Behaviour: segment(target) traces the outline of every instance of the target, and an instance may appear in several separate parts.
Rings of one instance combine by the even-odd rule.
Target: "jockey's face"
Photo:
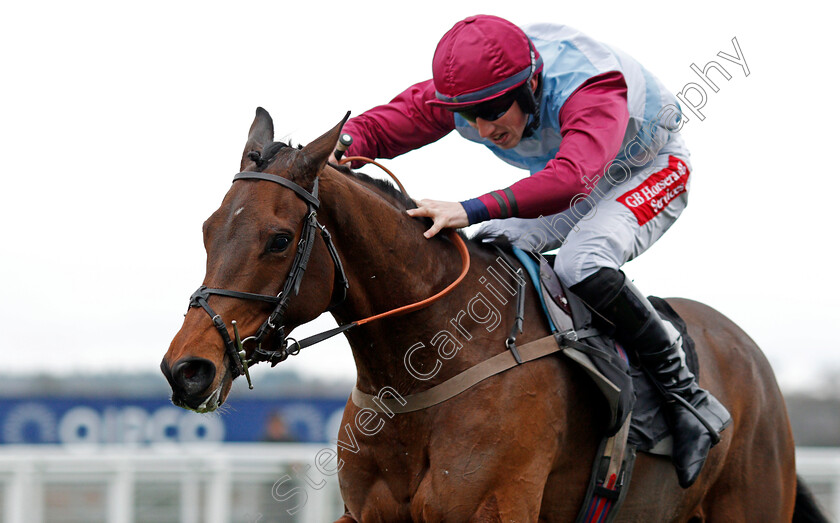
[[[518,102],[514,101],[510,108],[500,118],[493,120],[486,120],[480,117],[476,117],[474,122],[467,121],[473,128],[477,129],[481,137],[490,139],[495,145],[503,149],[510,149],[518,145],[522,138],[528,121],[528,115],[521,108]],[[530,88],[535,92],[537,85],[537,78],[532,78]]]
[[[475,119],[475,123],[469,123],[473,128],[477,129],[481,137],[490,139],[495,145],[503,149],[510,149],[516,146],[521,141],[528,119],[528,115],[523,112],[519,106],[518,102],[514,102],[510,109],[501,117],[492,121],[485,120],[479,117]]]

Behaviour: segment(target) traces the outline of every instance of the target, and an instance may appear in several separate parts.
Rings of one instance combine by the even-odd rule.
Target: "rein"
[[[233,182],[240,180],[253,180],[274,182],[291,190],[308,205],[303,228],[291,269],[279,294],[274,296],[200,286],[190,298],[189,308],[201,307],[209,315],[225,346],[225,350],[233,365],[231,371],[234,377],[245,374],[249,387],[253,389],[248,368],[263,361],[270,362],[272,367],[292,355],[297,355],[302,349],[325,340],[350,329],[370,322],[415,311],[426,307],[450,293],[466,277],[470,264],[469,253],[463,239],[454,230],[450,230],[450,237],[462,258],[462,270],[458,278],[442,290],[431,297],[322,332],[299,341],[285,334],[283,319],[292,295],[297,295],[313,248],[316,229],[320,232],[335,266],[333,293],[327,312],[344,301],[349,284],[342,263],[328,231],[317,219],[317,210],[321,204],[318,198],[318,179],[316,177],[312,192],[281,176],[263,172],[243,171],[234,176]],[[231,322],[235,334],[232,338],[223,319],[208,304],[209,295],[224,296],[273,304],[275,307],[255,334],[244,339],[240,338],[236,321]],[[377,165],[392,177],[406,196],[407,194],[401,183],[389,170],[371,159],[363,157],[351,157],[342,161],[360,160]],[[276,348],[263,349],[263,344],[270,335],[277,333],[280,339]],[[245,345],[251,343],[255,346],[249,359]]]

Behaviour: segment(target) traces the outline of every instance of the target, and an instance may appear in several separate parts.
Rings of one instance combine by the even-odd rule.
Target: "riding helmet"
[[[523,86],[530,92],[527,82],[542,71],[543,63],[538,51],[525,33],[513,23],[498,17],[489,15],[479,15],[469,17],[457,23],[442,37],[435,51],[432,67],[436,98],[426,103],[452,110],[474,105],[496,98]],[[532,114],[536,108],[524,106],[523,110]]]

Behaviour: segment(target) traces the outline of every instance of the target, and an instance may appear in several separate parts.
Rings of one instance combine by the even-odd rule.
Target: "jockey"
[[[505,162],[530,171],[531,175],[504,189],[461,202],[421,200],[409,216],[430,218],[434,225],[424,234],[428,239],[444,228],[458,228],[483,222],[478,234],[486,240],[504,239],[533,253],[560,247],[553,267],[561,280],[599,315],[615,325],[617,340],[638,355],[638,361],[668,394],[667,417],[674,436],[673,457],[680,484],[687,489],[696,479],[718,434],[732,421],[727,409],[699,385],[685,363],[681,337],[670,323],[662,320],[647,299],[619,268],[646,250],[673,224],[687,204],[690,168],[689,153],[679,132],[683,122],[676,98],[634,59],[567,26],[540,24],[522,29],[499,17],[480,15],[461,20],[440,40],[433,58],[433,79],[412,86],[385,105],[376,107],[348,121],[343,130],[354,138],[346,154],[388,159],[431,143],[456,130],[466,139],[483,144]]]

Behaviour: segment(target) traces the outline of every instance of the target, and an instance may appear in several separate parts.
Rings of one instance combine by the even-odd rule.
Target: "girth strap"
[[[406,413],[424,409],[441,403],[458,395],[484,380],[490,377],[515,367],[518,363],[510,351],[505,351],[474,366],[442,383],[423,392],[399,398],[390,397],[382,398],[362,392],[358,388],[354,388],[351,395],[353,403],[360,408],[369,408],[377,412]],[[523,362],[532,361],[562,350],[554,336],[548,336],[518,347],[518,352]]]

